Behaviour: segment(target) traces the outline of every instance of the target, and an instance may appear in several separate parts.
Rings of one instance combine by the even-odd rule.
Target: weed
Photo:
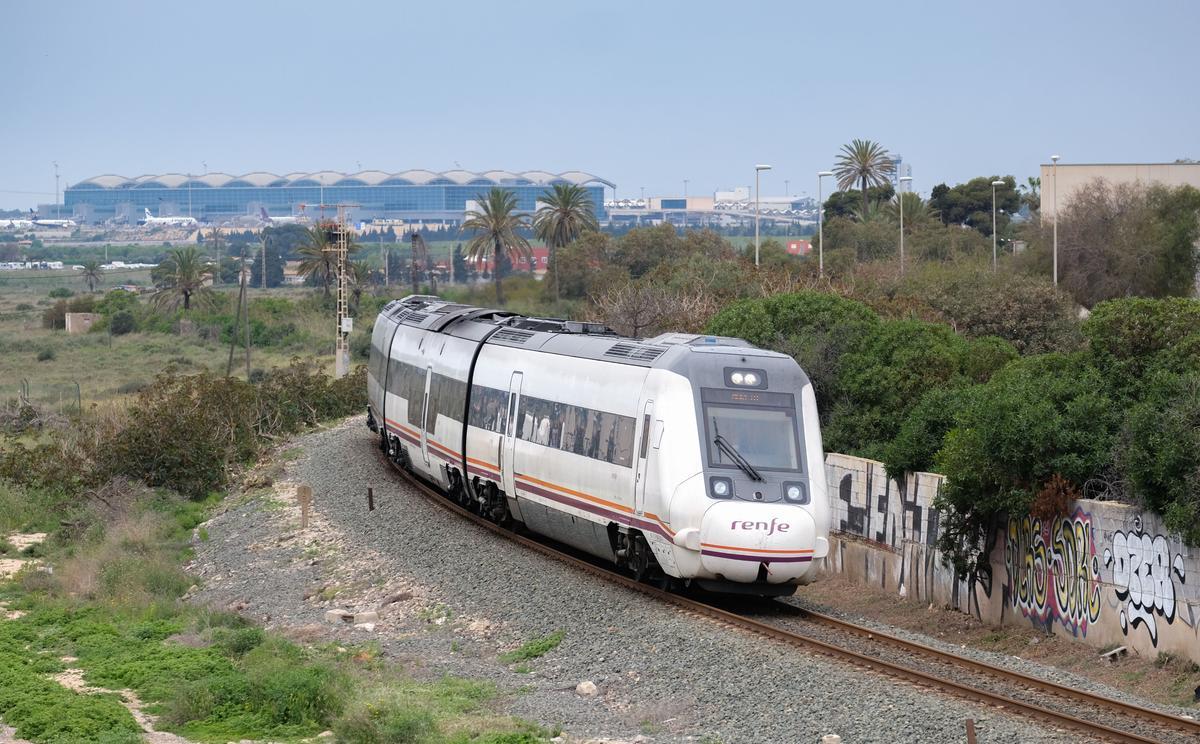
[[[453,613],[450,607],[442,603],[438,603],[422,608],[418,613],[417,618],[428,624],[442,625],[450,621],[453,617]]]
[[[202,542],[208,542],[210,538],[209,534],[206,528],[200,527],[197,532],[198,539]]]
[[[531,666],[527,664],[519,664],[511,669],[513,672],[521,674],[528,674],[533,671]]]
[[[451,642],[450,649],[451,653],[457,653],[461,652],[462,648],[462,643],[456,639]]]
[[[37,354],[36,358],[38,362],[54,361],[56,358],[56,353],[54,349],[48,347],[40,350]]]
[[[500,655],[499,659],[502,663],[511,664],[516,662],[532,660],[541,657],[558,646],[565,636],[565,631],[557,631],[549,635],[529,641],[517,649]]]

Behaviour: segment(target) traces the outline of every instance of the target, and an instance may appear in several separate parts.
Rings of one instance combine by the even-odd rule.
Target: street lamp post
[[[900,260],[900,273],[902,277],[904,273],[904,216],[903,201],[904,191],[903,184],[912,182],[912,178],[909,176],[899,177],[901,187],[897,194],[899,210],[900,234],[900,250],[899,254]]]
[[[760,263],[760,229],[759,225],[760,219],[760,214],[759,177],[761,172],[772,169],[770,165],[758,164],[755,167],[755,266],[758,267]]]
[[[818,242],[819,256],[819,276],[823,277],[823,201],[822,192],[823,178],[828,176],[830,177],[834,175],[832,171],[819,171],[818,174],[818,218],[819,238]]]
[[[1051,155],[1052,165],[1052,198],[1053,220],[1053,283],[1056,288],[1058,284],[1058,241],[1057,218],[1057,163],[1060,158],[1059,154]]]
[[[993,268],[994,274],[998,269],[997,236],[997,216],[996,193],[996,187],[1007,185],[1003,180],[995,180],[991,182],[992,190],[993,212],[992,218],[993,238]]]

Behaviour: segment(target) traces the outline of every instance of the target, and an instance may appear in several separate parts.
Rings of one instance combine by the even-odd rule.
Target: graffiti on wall
[[[1009,520],[1005,540],[1005,560],[1007,583],[1004,590],[1006,603],[1037,624],[1049,629],[1056,621],[1075,636],[1085,636],[1090,625],[1098,621],[1101,609],[1100,561],[1095,548],[1090,515],[1077,508],[1074,514],[1047,522],[1029,516]]]
[[[1127,636],[1131,628],[1145,627],[1154,646],[1158,645],[1157,617],[1171,624],[1176,616],[1176,581],[1183,585],[1186,581],[1184,557],[1176,552],[1173,557],[1164,535],[1153,535],[1143,532],[1140,518],[1135,518],[1133,530],[1114,532],[1111,548],[1104,550],[1104,565],[1112,570],[1116,596],[1121,605],[1120,616],[1121,629]]]
[[[922,484],[919,474],[911,474],[901,482],[887,478],[881,465],[868,467],[865,472],[865,489],[854,489],[854,477],[850,472],[843,473],[838,481],[838,494],[842,514],[838,522],[840,531],[899,550],[905,541],[934,546],[938,537],[939,514],[929,503],[922,504],[918,498]]]

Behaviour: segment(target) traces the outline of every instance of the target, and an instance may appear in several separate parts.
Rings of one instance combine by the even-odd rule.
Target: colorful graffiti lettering
[[[1157,616],[1161,616],[1169,625],[1176,617],[1176,596],[1175,579],[1184,584],[1186,579],[1183,555],[1176,553],[1173,560],[1165,536],[1142,533],[1140,518],[1136,518],[1133,532],[1114,532],[1112,548],[1104,551],[1105,566],[1112,569],[1117,599],[1124,604],[1119,615],[1122,632],[1128,635],[1130,629],[1144,624],[1155,647],[1158,643]]]
[[[1006,600],[1013,609],[1019,609],[1025,617],[1048,628],[1056,621],[1076,636],[1086,635],[1089,625],[1098,621],[1101,610],[1100,564],[1093,541],[1090,516],[1078,508],[1073,515],[1055,520],[1045,527],[1040,519],[1029,517],[1009,520],[1005,543],[1005,560],[1008,582],[1004,590]]]

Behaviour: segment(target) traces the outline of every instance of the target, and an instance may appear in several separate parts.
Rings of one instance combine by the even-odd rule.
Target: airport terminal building
[[[145,175],[134,178],[111,175],[96,176],[67,187],[64,193],[64,216],[91,223],[113,220],[137,221],[147,208],[156,216],[192,216],[203,222],[217,223],[246,216],[257,216],[263,208],[273,217],[297,214],[303,209],[309,216],[319,216],[317,204],[357,204],[352,213],[353,220],[400,219],[409,222],[460,224],[469,204],[496,185],[516,194],[520,211],[534,212],[539,196],[558,182],[579,185],[589,192],[599,220],[604,218],[604,189],[616,187],[610,182],[580,170],[554,174],[544,171],[510,172],[497,170],[479,173],[457,170],[439,173],[423,170],[396,172],[367,171],[351,174],[329,171],[284,175],[258,172],[237,176],[217,172],[195,177],[181,174]]]

